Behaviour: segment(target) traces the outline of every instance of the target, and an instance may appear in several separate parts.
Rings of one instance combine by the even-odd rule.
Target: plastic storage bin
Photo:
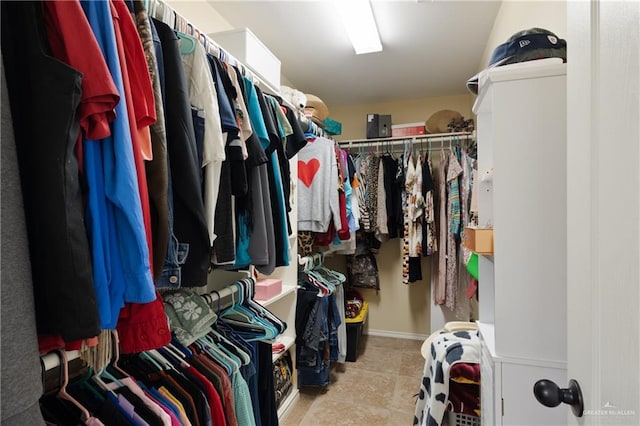
[[[353,318],[347,318],[345,319],[347,334],[347,350],[346,361],[352,362],[356,362],[359,352],[359,348],[361,337],[363,332],[363,328],[366,322],[368,313],[368,303],[364,301],[359,314]]]

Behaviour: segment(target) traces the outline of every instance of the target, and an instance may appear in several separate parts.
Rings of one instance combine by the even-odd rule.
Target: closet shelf
[[[280,343],[284,344],[285,349],[282,352],[278,353],[274,353],[272,356],[272,361],[274,362],[276,361],[284,355],[295,343],[295,338],[294,336],[286,335],[280,335],[275,341],[274,343]]]
[[[297,290],[297,285],[289,285],[283,284],[281,293],[269,299],[263,301],[259,300],[255,300],[260,304],[265,307],[266,307],[293,293],[293,292]]]

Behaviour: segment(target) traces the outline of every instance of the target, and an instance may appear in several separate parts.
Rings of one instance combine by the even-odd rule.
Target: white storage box
[[[281,61],[247,28],[242,28],[216,33],[208,34],[209,37],[258,76],[275,89],[279,90],[280,86],[281,68]]]

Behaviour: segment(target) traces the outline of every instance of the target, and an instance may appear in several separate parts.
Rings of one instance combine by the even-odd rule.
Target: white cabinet
[[[560,385],[566,384],[566,75],[566,65],[552,60],[540,60],[494,68],[481,75],[479,95],[474,107],[478,123],[478,162],[480,181],[479,208],[479,227],[494,227],[494,256],[479,256],[479,324],[482,346],[482,407],[483,425],[552,425],[564,423],[565,410],[544,407],[535,400],[532,387],[538,379],[551,379]]]

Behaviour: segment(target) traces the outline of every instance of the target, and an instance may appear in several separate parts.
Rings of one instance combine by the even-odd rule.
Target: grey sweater
[[[340,210],[339,212],[338,176],[337,163],[333,141],[322,137],[317,137],[314,141],[309,143],[298,152],[298,231],[326,232],[333,218],[335,229],[341,229]]]

